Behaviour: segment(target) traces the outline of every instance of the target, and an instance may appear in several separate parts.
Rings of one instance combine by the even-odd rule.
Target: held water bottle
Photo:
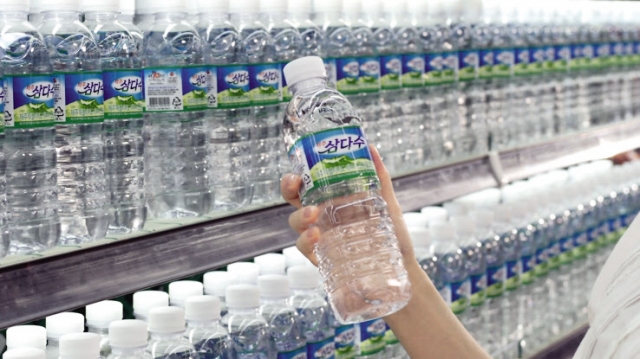
[[[108,329],[109,341],[111,349],[111,353],[106,359],[152,359],[153,357],[145,351],[148,340],[147,324],[139,320],[119,320],[110,324]]]
[[[60,226],[58,214],[57,195],[56,153],[53,142],[55,133],[54,120],[54,92],[53,69],[44,40],[32,25],[27,22],[28,3],[5,0],[0,2],[0,23],[3,29],[0,43],[5,79],[4,85],[5,99],[5,135],[4,148],[7,178],[6,184],[7,194],[7,208],[11,254],[26,254],[50,248],[57,244],[60,236]]]
[[[303,184],[300,190],[300,197],[304,205],[319,205],[323,214],[317,223],[322,236],[316,248],[321,274],[326,279],[325,288],[339,321],[345,323],[366,321],[395,312],[407,304],[411,294],[411,289],[390,218],[380,192],[380,185],[361,125],[362,121],[347,99],[335,90],[327,87],[325,69],[319,57],[307,57],[293,61],[284,69],[294,97],[287,108],[284,124],[284,138],[287,151],[295,173],[302,177]]]
[[[42,8],[44,14],[43,23],[39,29],[49,50],[54,70],[54,112],[56,124],[55,144],[57,155],[57,175],[59,211],[62,231],[60,240],[62,244],[78,244],[100,239],[106,235],[109,220],[106,173],[104,157],[104,106],[102,68],[99,49],[91,31],[80,22],[79,0],[56,0],[43,3]]]
[[[186,311],[187,329],[184,336],[193,344],[201,359],[226,359],[229,355],[229,348],[230,342],[228,333],[220,321],[220,315],[221,301],[215,296],[201,296],[191,297],[186,300]]]
[[[113,216],[109,228],[109,233],[118,234],[141,230],[144,225],[147,215],[144,193],[144,148],[143,133],[144,129],[143,108],[144,103],[143,92],[143,78],[141,58],[142,35],[132,23],[128,29],[120,21],[117,0],[96,2],[84,1],[83,6],[86,26],[93,31],[99,49],[103,72],[105,132],[105,159],[108,190],[108,199]]]

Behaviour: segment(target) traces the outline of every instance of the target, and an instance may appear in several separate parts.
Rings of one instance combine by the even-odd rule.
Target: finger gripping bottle
[[[337,91],[327,86],[326,74],[322,60],[318,57],[311,56],[292,61],[283,69],[293,97],[286,110],[283,129],[285,145],[294,172],[303,179],[299,193],[303,206],[318,205],[321,214],[316,224],[322,234],[315,250],[326,291],[339,321],[343,323],[352,323],[370,320],[393,313],[405,306],[411,295],[411,287],[399,249],[393,225],[381,192],[380,184],[368,145],[362,129],[362,120],[347,99]]]

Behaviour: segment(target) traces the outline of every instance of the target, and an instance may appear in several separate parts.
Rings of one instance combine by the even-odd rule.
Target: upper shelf
[[[96,245],[76,250],[61,249],[58,253],[26,262],[16,262],[0,267],[0,328],[26,322],[102,300],[115,297],[220,267],[235,261],[278,250],[293,244],[297,236],[287,225],[287,218],[293,209],[282,204],[222,218],[214,218],[198,223],[159,223],[157,230],[138,237],[118,240],[108,239]],[[472,192],[556,168],[564,167],[590,160],[605,158],[640,146],[640,121],[629,121],[591,129],[579,134],[560,137],[551,141],[458,162],[393,179],[396,194],[404,210],[414,210],[426,205],[435,204]]]

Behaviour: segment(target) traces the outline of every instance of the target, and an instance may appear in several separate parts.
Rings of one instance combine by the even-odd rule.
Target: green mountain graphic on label
[[[342,156],[334,158],[321,160],[321,164],[326,168],[343,167],[353,163],[354,161],[353,159],[347,156]]]
[[[50,109],[49,109],[45,103],[28,103],[26,107],[26,113],[44,113],[49,112]]]
[[[206,92],[203,90],[194,90],[193,92],[192,90],[193,96],[193,98],[202,99],[204,99],[206,96]]]
[[[384,77],[389,79],[390,80],[397,80],[399,79],[399,75],[394,73],[390,73],[392,74],[387,74],[382,77]]]
[[[260,86],[259,89],[260,93],[263,94],[273,94],[277,92],[276,89],[270,86]]]
[[[133,106],[137,104],[137,100],[132,96],[116,96],[116,103],[119,105],[126,105]]]
[[[352,346],[346,346],[348,347],[344,347],[336,348],[336,354],[343,355],[347,354],[355,350],[354,349]]]
[[[373,76],[364,76],[360,77],[361,81],[365,83],[375,83],[377,80],[377,78]]]
[[[82,100],[82,99],[77,102],[78,103],[78,107],[82,109],[98,109],[102,106],[95,100]]]

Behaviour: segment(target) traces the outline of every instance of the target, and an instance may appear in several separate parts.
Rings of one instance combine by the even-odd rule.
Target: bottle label
[[[597,226],[593,226],[587,230],[587,244],[596,240],[599,234],[598,232],[599,227]]]
[[[104,88],[104,119],[119,119],[138,118],[142,117],[144,104],[143,91],[143,74],[142,70],[126,69],[120,70],[108,70],[103,72]]]
[[[466,280],[458,282],[451,283],[451,303],[450,307],[455,314],[462,313],[469,306],[470,290],[470,282],[468,278]]]
[[[609,233],[615,233],[620,229],[622,228],[621,221],[621,217],[616,217],[616,218],[608,220],[609,227],[608,229]]]
[[[5,88],[4,83],[5,79],[1,77],[0,78],[0,115],[4,120],[5,99]],[[3,119],[1,122],[0,120],[0,133],[4,133],[5,124]]]
[[[385,337],[385,341],[387,345],[394,345],[399,343],[399,341],[394,332],[390,329],[388,325],[386,327]]]
[[[269,63],[267,64],[253,64],[249,66],[249,85],[250,89],[249,96],[250,96],[252,105],[261,105],[276,104],[282,101],[281,80],[280,63]]]
[[[567,45],[559,45],[554,47],[553,61],[552,64],[552,70],[557,71],[566,71],[569,69],[571,57],[571,47]]]
[[[517,76],[525,76],[529,74],[529,68],[530,52],[529,48],[518,48],[515,50],[514,65],[514,74]]]
[[[458,71],[458,75],[459,81],[470,81],[476,79],[478,74],[479,59],[479,55],[477,50],[470,50],[468,51],[460,51],[458,54],[459,58],[458,63],[459,67]]]
[[[279,352],[277,355],[277,359],[307,359],[307,351],[306,346],[303,346],[299,348],[288,352]]]
[[[632,61],[631,59],[632,64],[640,64],[640,42],[634,42],[632,46],[633,46],[633,50]]]
[[[594,56],[593,63],[596,68],[600,68],[608,66],[610,54],[611,53],[610,44],[606,43],[595,45],[594,50]]]
[[[184,111],[195,111],[207,109],[207,69],[203,66],[194,66],[192,67],[153,67],[144,69],[144,79],[146,112]]]
[[[520,276],[522,272],[522,263],[519,258],[518,260],[506,261],[506,279],[505,286],[507,290],[513,290],[518,288],[520,284]]]
[[[55,86],[53,80],[53,76],[35,75],[29,75],[25,76],[15,76],[5,77],[4,87],[5,97],[5,127],[26,128],[46,127],[54,125],[55,120],[54,114]]]
[[[582,53],[583,46],[581,45],[571,45],[570,47],[571,55],[570,68],[573,69],[579,69],[583,67],[584,67],[584,61]]]
[[[442,54],[442,71],[441,82],[444,84],[453,83],[457,80],[459,68],[459,61],[457,52],[446,52]]]
[[[327,85],[333,88],[336,88],[337,80],[337,63],[335,58],[325,58],[323,60],[327,77]]]
[[[506,279],[506,265],[495,267],[489,267],[487,270],[487,296],[491,298],[492,297],[496,297],[502,295],[504,291],[504,287]]]
[[[359,60],[360,71],[359,80],[359,84],[360,92],[378,92],[380,89],[380,76],[381,72],[380,65],[380,59],[376,57],[360,57]]]
[[[544,72],[545,69],[544,66],[546,59],[546,53],[544,47],[534,47],[530,49],[529,70],[530,73],[538,74]]]
[[[350,325],[345,325],[335,328],[335,336],[334,340],[335,344],[335,353],[336,359],[350,359],[355,357],[356,353],[355,340],[356,342],[356,328],[354,324]]]
[[[359,93],[359,87],[360,65],[357,58],[338,58],[336,61],[337,79],[336,86],[337,90],[344,94],[355,94]]]
[[[408,54],[402,56],[402,88],[413,87],[420,87],[424,85],[424,81],[423,77],[425,68],[425,60],[423,56],[418,54]]]
[[[84,72],[80,73],[58,73],[54,74],[54,86],[55,96],[54,105],[55,123],[83,123],[102,122],[104,119],[104,110],[103,81],[101,72]]]
[[[610,233],[609,230],[609,222],[608,220],[604,220],[604,221],[600,223],[598,230],[598,237],[600,238],[606,236]]]
[[[625,52],[623,63],[625,65],[631,65],[634,63],[635,49],[634,44],[631,42],[626,42],[628,43],[624,43],[624,54]]]
[[[380,56],[380,85],[381,89],[387,90],[394,89],[399,89],[401,85],[402,61],[401,56],[395,55],[389,55],[385,56]]]
[[[452,300],[452,296],[451,287],[449,284],[445,284],[439,290],[440,295],[448,306],[451,306]]]
[[[360,340],[359,344],[361,356],[371,355],[383,351],[386,346],[385,335],[387,327],[383,319],[377,319],[357,324],[360,330]]]
[[[586,255],[586,246],[588,242],[588,236],[586,232],[582,232],[575,234],[573,238],[573,244],[574,250],[573,248],[572,256],[575,258],[584,258]]]
[[[560,256],[561,252],[561,245],[559,241],[555,241],[550,244],[550,245],[548,249],[548,256],[549,268],[551,269],[555,269],[559,268],[561,264],[561,260]]]
[[[513,75],[515,56],[515,51],[512,49],[498,49],[494,51],[494,57],[493,76],[498,77],[509,77]]]
[[[625,48],[624,43],[618,42],[614,43],[610,43],[611,54],[610,61],[610,65],[617,66],[623,65],[624,64],[625,52]]]
[[[470,304],[473,306],[481,305],[485,301],[486,297],[487,277],[486,272],[484,273],[471,275],[470,278],[471,289],[470,292],[471,296],[470,297]]]
[[[374,164],[362,128],[358,126],[345,126],[329,129],[309,134],[297,140],[295,144],[290,148],[288,153],[290,161],[293,165],[294,171],[302,177],[303,182],[301,196],[306,196],[309,192],[328,185],[357,178],[377,178]]]
[[[335,359],[335,347],[334,338],[333,336],[319,342],[311,343],[307,343],[307,359]]]
[[[535,277],[534,276],[534,270],[536,266],[536,260],[535,255],[524,255],[521,257],[522,275],[522,284],[529,284],[533,282]]]
[[[493,70],[494,62],[494,51],[491,49],[484,49],[479,51],[479,61],[478,78],[491,78]]]
[[[536,264],[535,271],[534,271],[536,276],[543,276],[547,274],[548,272],[548,248],[538,248],[536,251]]]
[[[635,214],[627,214],[622,216],[622,223],[625,228],[631,225],[631,224],[635,218]]]
[[[218,108],[235,108],[249,106],[251,102],[251,99],[249,94],[250,90],[249,71],[248,66],[244,65],[235,65],[231,66],[222,66],[217,68],[217,94]]]
[[[442,82],[443,68],[444,70],[443,62],[443,58],[442,54],[438,53],[429,53],[425,55],[425,60],[424,81],[425,85],[430,86],[438,85]]]

